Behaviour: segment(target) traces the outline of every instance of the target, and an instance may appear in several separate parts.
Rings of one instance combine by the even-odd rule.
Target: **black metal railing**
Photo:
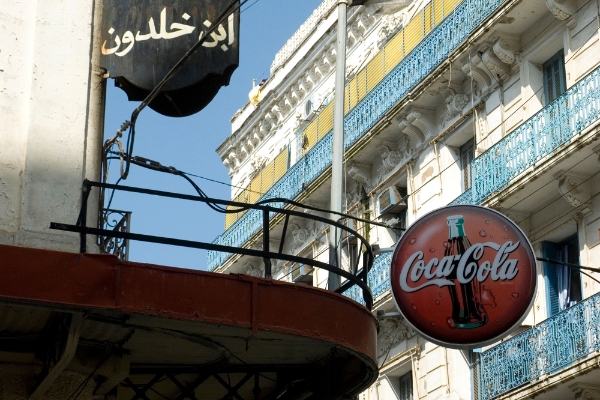
[[[110,232],[106,235],[98,235],[98,244],[102,254],[112,254],[127,262],[129,258],[129,239],[121,238],[115,236],[115,232],[124,232],[129,233],[131,224],[131,212],[111,209],[104,209],[103,211],[101,224],[98,226],[103,226],[105,230]]]
[[[80,252],[86,252],[86,235],[96,235],[107,244],[112,240],[121,240],[127,248],[130,240],[216,251],[262,258],[265,266],[265,278],[272,279],[271,260],[279,260],[324,269],[347,280],[334,291],[341,294],[355,285],[360,287],[367,308],[372,309],[373,297],[367,282],[367,275],[373,264],[373,253],[368,241],[357,232],[337,221],[304,212],[282,207],[276,207],[270,204],[285,204],[286,199],[269,199],[256,204],[250,204],[177,193],[84,180],[82,191],[82,203],[80,213],[75,225],[52,222],[49,228],[64,231],[76,232],[80,234]],[[134,233],[129,231],[129,220],[122,222],[115,222],[111,229],[88,227],[86,218],[89,194],[93,188],[114,190],[204,203],[214,208],[231,206],[232,212],[251,209],[259,210],[262,214],[262,249],[228,246],[216,244]],[[338,229],[356,238],[362,246],[362,269],[356,265],[351,268],[352,271],[360,271],[355,274],[339,267],[313,259],[284,253],[284,249],[291,217],[298,219],[304,219],[328,225],[331,232]],[[283,229],[281,233],[278,251],[272,251],[270,241],[270,219],[279,216],[284,219]],[[356,218],[345,214],[342,219]]]

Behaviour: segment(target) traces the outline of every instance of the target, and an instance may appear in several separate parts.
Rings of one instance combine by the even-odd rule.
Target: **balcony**
[[[600,118],[600,67],[592,71],[554,101],[541,110],[473,161],[472,168],[473,187],[454,200],[451,204],[479,204],[492,195],[501,191],[508,186],[510,182],[536,164],[550,157]]]
[[[349,148],[355,144],[403,98],[438,66],[484,21],[502,4],[505,0],[464,0],[444,19],[401,61],[344,117],[345,148]],[[292,199],[299,195],[306,187],[329,168],[331,164],[331,155],[332,133],[329,132],[302,158],[292,167],[260,199],[280,197]],[[219,245],[242,246],[254,235],[260,231],[262,218],[256,213],[248,212],[212,242]],[[208,252],[207,268],[212,271],[221,265],[229,258],[230,253]]]
[[[486,400],[498,397],[518,387],[532,382],[536,383],[539,378],[555,373],[600,350],[600,294],[597,294],[500,344],[482,353],[480,359],[479,395],[481,400]]]

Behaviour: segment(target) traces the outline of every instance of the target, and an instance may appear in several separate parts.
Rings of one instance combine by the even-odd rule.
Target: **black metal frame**
[[[315,215],[289,209],[275,207],[268,205],[258,205],[162,191],[128,186],[124,186],[85,180],[82,189],[82,201],[81,208],[76,225],[52,222],[49,228],[64,231],[76,232],[80,234],[80,253],[86,252],[86,235],[90,234],[99,236],[179,246],[231,253],[262,258],[265,264],[265,278],[272,278],[271,269],[271,259],[275,259],[308,265],[329,271],[347,279],[347,281],[334,291],[341,294],[354,285],[358,285],[362,290],[367,309],[372,310],[373,300],[371,291],[367,283],[367,275],[372,266],[374,256],[370,245],[367,240],[357,232],[336,221]],[[216,205],[233,206],[242,209],[256,209],[263,212],[263,249],[259,250],[163,237],[96,228],[87,227],[87,212],[89,195],[93,187],[114,190],[200,202]],[[340,229],[357,238],[365,248],[363,259],[363,266],[356,275],[336,266],[311,259],[282,253],[288,227],[288,223],[291,216],[299,217],[324,223],[336,229]],[[269,233],[270,214],[281,214],[285,216],[285,220],[280,244],[278,252],[270,251]],[[343,218],[355,218],[346,214]]]

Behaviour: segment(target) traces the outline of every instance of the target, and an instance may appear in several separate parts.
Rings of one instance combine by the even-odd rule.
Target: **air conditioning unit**
[[[308,265],[301,264],[301,265],[293,267],[292,272],[292,280],[295,282],[301,282],[312,283],[312,275],[313,268]]]
[[[315,103],[315,99],[311,97],[305,102],[303,107],[302,108],[302,118],[303,120],[307,120],[311,118],[314,114],[316,110],[317,105]]]
[[[378,211],[379,215],[388,214],[396,214],[403,210],[407,208],[406,202],[403,200],[403,197],[399,190],[395,186],[391,186],[383,191],[379,196],[377,200],[378,207]]]

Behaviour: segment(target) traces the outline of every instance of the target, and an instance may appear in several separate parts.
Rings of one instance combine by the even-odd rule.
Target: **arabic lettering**
[[[129,53],[134,46],[135,42],[145,41],[150,39],[157,40],[163,39],[168,40],[172,39],[193,33],[197,27],[176,22],[171,23],[167,32],[167,11],[165,6],[160,14],[160,22],[158,32],[153,17],[148,20],[148,33],[136,32],[135,37],[132,31],[126,31],[122,36],[116,35],[114,39],[114,47],[107,48],[107,40],[104,41],[101,49],[103,55],[109,55],[114,54],[117,56],[122,57]],[[228,41],[220,46],[223,51],[228,51],[229,47],[235,42],[234,17],[232,13],[228,18],[227,30],[220,23],[216,30],[210,33],[212,41],[203,43],[203,47],[212,48],[218,46],[220,42]],[[187,21],[192,17],[185,12],[182,16],[183,21]],[[210,29],[212,25],[211,21],[205,20],[203,25]],[[115,29],[111,27],[108,31],[109,35],[114,35]],[[199,40],[204,36],[205,32],[201,31],[199,36]],[[119,51],[122,45],[127,46]]]
[[[229,47],[227,46],[233,44],[235,39],[234,22],[233,14],[230,14],[228,18],[228,33],[225,29],[221,23],[217,29],[210,34],[213,41],[209,42],[205,41],[202,45],[203,47],[212,48],[217,46],[219,42],[224,41],[229,37],[229,40],[227,44],[222,44],[220,48],[224,51],[228,51]],[[203,24],[209,29],[212,25],[211,21],[205,20]],[[199,37],[199,41],[204,37],[205,32],[201,30]]]

